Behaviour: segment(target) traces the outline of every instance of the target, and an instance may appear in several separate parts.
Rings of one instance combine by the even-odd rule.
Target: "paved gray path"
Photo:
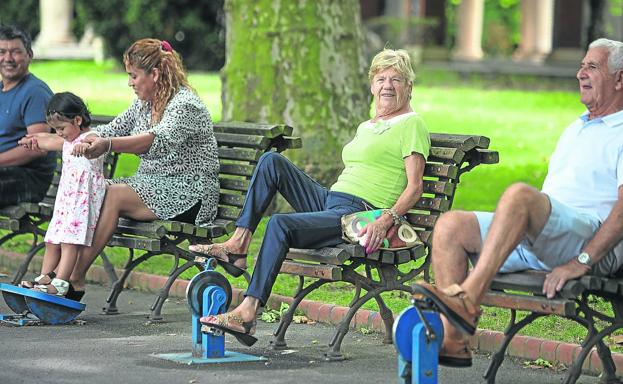
[[[261,362],[199,365],[188,366],[157,359],[152,354],[190,351],[190,316],[185,302],[173,299],[164,306],[163,311],[167,322],[159,324],[146,324],[146,315],[154,295],[133,291],[122,292],[119,302],[120,315],[104,316],[99,313],[108,292],[103,286],[89,286],[84,301],[87,305],[86,311],[78,317],[85,323],[80,325],[18,327],[0,324],[0,384],[37,383],[141,384],[202,383],[375,383],[396,383],[396,354],[393,346],[381,344],[381,335],[365,335],[352,331],[345,338],[342,349],[350,359],[340,362],[324,362],[322,356],[333,329],[322,324],[293,325],[288,332],[289,351],[273,351],[267,348],[275,324],[259,322],[257,335],[260,340],[251,348],[245,348],[233,340],[227,340],[225,349],[264,356],[269,360]],[[497,382],[523,384],[560,383],[564,373],[523,368],[521,362],[509,360],[501,368]],[[488,361],[488,356],[478,355],[475,359],[475,366],[467,369],[440,368],[440,383],[480,383]],[[598,383],[597,378],[583,375],[578,383]],[[0,299],[0,313],[8,313],[6,305]]]

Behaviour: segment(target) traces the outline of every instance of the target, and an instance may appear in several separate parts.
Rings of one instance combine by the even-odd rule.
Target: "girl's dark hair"
[[[54,118],[62,120],[71,120],[78,116],[82,118],[80,126],[81,129],[90,127],[91,117],[86,105],[81,98],[70,92],[62,92],[54,94],[48,103],[46,110],[46,118],[48,121]]]

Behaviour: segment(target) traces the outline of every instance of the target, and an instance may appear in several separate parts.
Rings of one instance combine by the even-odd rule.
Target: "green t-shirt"
[[[430,139],[428,131],[424,122],[418,114],[413,112],[397,116],[386,121],[380,120],[375,123],[367,121],[360,124],[352,141],[343,147],[342,158],[345,167],[335,184],[331,187],[332,191],[347,193],[361,198],[378,208],[391,208],[407,185],[407,178],[405,168],[404,158],[415,152],[423,155],[426,160],[430,149]]]

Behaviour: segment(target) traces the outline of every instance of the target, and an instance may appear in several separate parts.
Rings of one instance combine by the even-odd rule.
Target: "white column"
[[[554,12],[554,0],[521,0],[521,40],[518,48],[513,57],[518,60],[524,60],[538,63],[543,62],[552,51]]]
[[[55,59],[100,59],[103,55],[103,48],[101,40],[94,36],[92,28],[87,27],[81,43],[78,44],[75,37],[72,32],[71,25],[73,20],[74,0],[39,0],[40,10],[40,32],[33,44],[33,50],[36,58]]]
[[[41,28],[40,33],[37,38],[36,44],[41,46],[46,45],[55,45],[72,44],[77,41],[71,32],[71,24],[73,17],[73,0],[40,0],[40,20]]]
[[[452,54],[453,59],[471,61],[477,61],[482,59],[483,55],[481,46],[483,23],[484,0],[462,0],[457,10],[457,28],[456,45]]]

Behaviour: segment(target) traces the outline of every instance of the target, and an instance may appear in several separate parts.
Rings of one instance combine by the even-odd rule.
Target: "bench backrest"
[[[423,196],[407,216],[408,220],[418,231],[421,239],[430,247],[432,229],[441,214],[451,209],[454,201],[455,192],[461,175],[480,164],[493,164],[499,161],[497,152],[487,150],[490,140],[483,136],[439,134],[432,133],[430,154],[425,167],[424,176],[424,192]]]
[[[270,150],[282,151],[288,148],[300,147],[300,139],[290,137],[293,131],[292,127],[285,125],[278,125],[235,122],[220,122],[214,124],[214,132],[218,145],[218,154],[220,165],[219,179],[220,185],[220,193],[219,204],[215,226],[210,237],[217,237],[232,232],[235,228],[235,221],[238,217],[256,165],[262,154]]]
[[[220,185],[220,192],[217,216],[212,225],[198,228],[191,225],[181,224],[184,232],[201,237],[216,238],[232,232],[235,228],[235,221],[238,217],[256,164],[263,153],[271,150],[282,151],[289,148],[298,148],[302,145],[300,138],[290,137],[294,128],[281,124],[263,124],[239,122],[220,122],[214,124],[213,128],[218,147],[218,154],[220,165],[219,177]],[[113,120],[113,116],[93,116],[93,124],[105,124]]]

